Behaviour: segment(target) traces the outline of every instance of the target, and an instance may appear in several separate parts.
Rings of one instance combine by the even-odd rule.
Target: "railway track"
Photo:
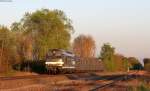
[[[50,75],[46,74],[40,75],[34,75],[20,76],[6,77],[0,77],[0,81],[5,80],[14,80],[23,79],[27,79],[40,78],[53,77],[61,76],[65,76],[73,80],[80,80],[91,79],[87,77],[85,77],[85,74],[87,73],[79,73],[81,72],[77,73],[64,74]],[[79,78],[81,76],[78,75],[83,75],[83,77]],[[77,76],[78,78],[76,78]]]
[[[47,74],[39,75],[32,75],[24,76],[20,76],[6,77],[0,77],[0,81],[5,80],[12,80],[25,79],[34,79],[32,78],[36,79],[34,78],[40,78],[53,77],[61,76],[65,76],[72,80],[86,80],[87,79],[88,80],[96,77],[92,77],[94,76],[92,75],[89,77],[86,76],[87,73],[79,73],[81,72],[77,73],[65,74],[49,75]],[[90,74],[89,72],[88,74]]]
[[[55,75],[30,75],[28,76],[20,76],[8,77],[0,77],[0,81],[5,80],[12,80],[23,79],[27,79],[40,78],[49,77],[53,77]]]
[[[136,74],[139,72],[137,71],[131,74],[129,74],[122,76],[114,78],[115,77],[108,79],[110,80],[114,80],[103,85],[96,86],[88,91],[97,91],[111,86],[119,81],[123,80],[127,80],[136,78],[138,76]]]
[[[123,77],[127,75],[123,74],[124,75],[111,76],[113,77],[109,76],[108,77],[106,76],[102,77],[104,76],[97,76],[92,73],[74,73],[72,74],[66,74],[52,75],[46,75],[48,74],[40,75],[35,75],[21,76],[7,77],[0,77],[0,80],[10,80],[25,79],[40,78],[51,77],[62,76],[66,76],[71,79],[74,80],[99,80],[103,79],[110,80],[115,80],[116,78],[116,80],[121,78],[125,78]],[[129,75],[134,75],[135,73],[131,74]]]

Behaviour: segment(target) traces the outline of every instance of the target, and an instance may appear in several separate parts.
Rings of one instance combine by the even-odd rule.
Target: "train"
[[[77,57],[74,53],[66,50],[60,49],[51,49],[47,52],[46,57],[45,63],[47,71],[50,74],[65,73],[72,73],[79,72],[94,71],[101,71],[103,70],[103,66],[101,61],[99,59],[93,58],[81,58]]]

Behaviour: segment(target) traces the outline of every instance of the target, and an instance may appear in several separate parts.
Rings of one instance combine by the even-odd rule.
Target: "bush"
[[[34,61],[36,60],[32,61],[34,60],[26,60],[28,61],[24,61],[19,64],[16,64],[12,67],[16,70],[23,71],[35,72],[41,74],[45,73],[46,72],[45,61],[43,60]]]
[[[148,63],[144,65],[144,70],[149,71],[150,71],[150,63]]]
[[[135,63],[131,69],[132,70],[143,70],[143,68],[142,64],[138,63],[136,65]]]
[[[145,84],[141,84],[138,88],[138,90],[136,91],[150,91],[150,88]]]
[[[129,86],[127,89],[127,91],[150,91],[150,87],[146,84],[144,83],[143,82],[140,86],[136,87]]]

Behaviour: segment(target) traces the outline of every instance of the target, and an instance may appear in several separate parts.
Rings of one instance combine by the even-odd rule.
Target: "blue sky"
[[[150,40],[149,42],[150,36],[150,0],[12,0],[12,2],[0,2],[0,24],[10,26],[12,22],[17,21],[19,21],[22,16],[23,16],[25,12],[31,12],[41,8],[58,9],[63,10],[66,14],[66,15],[72,19],[74,28],[75,28],[75,33],[73,34],[73,38],[79,35],[80,34],[89,34],[93,36],[96,42],[97,46],[97,50],[99,51],[102,44],[108,42],[112,44],[116,49],[117,52],[126,56],[134,56],[139,58],[150,57]]]

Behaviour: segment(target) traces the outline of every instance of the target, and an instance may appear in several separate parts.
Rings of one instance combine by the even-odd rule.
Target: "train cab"
[[[75,55],[71,52],[59,49],[53,49],[49,50],[49,51],[46,56],[46,62],[45,62],[47,70],[49,73],[61,73],[61,72],[65,73],[70,72],[68,73],[76,71],[75,70],[75,65],[77,60],[76,59]]]

